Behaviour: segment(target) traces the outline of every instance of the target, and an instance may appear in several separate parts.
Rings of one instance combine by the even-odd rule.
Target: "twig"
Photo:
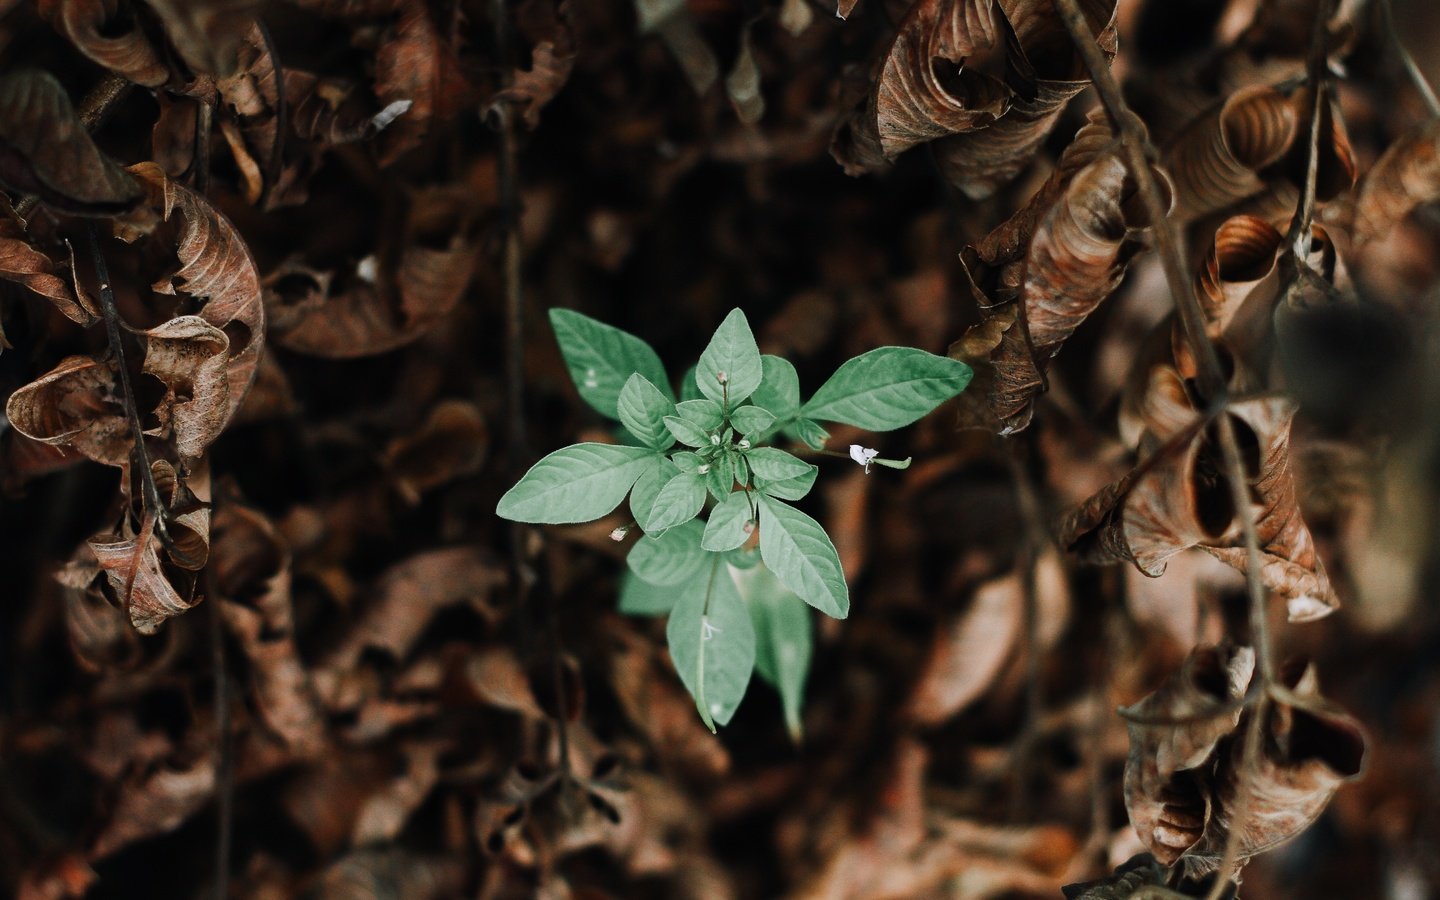
[[[194,180],[194,191],[204,197],[208,192],[211,148],[214,114],[214,95],[213,91],[200,99],[200,106],[196,120]]]
[[[499,141],[497,167],[499,216],[502,231],[501,274],[505,313],[505,375],[507,402],[506,434],[512,466],[528,458],[524,402],[524,317],[521,238],[519,228],[520,209],[515,114],[509,103],[500,103],[495,110]],[[544,614],[551,655],[551,673],[556,706],[556,726],[562,790],[572,782],[566,703],[559,627],[552,597]],[[518,522],[511,527],[512,565],[517,575],[517,609],[522,625],[532,598],[531,589],[538,580],[525,551],[531,535],[539,533]],[[514,67],[513,37],[507,0],[491,0],[495,49],[503,83],[508,84]]]
[[[1309,86],[1308,129],[1308,150],[1305,182],[1298,207],[1287,238],[1297,266],[1306,266],[1313,239],[1313,221],[1318,180],[1320,133],[1324,112],[1328,103],[1327,52],[1327,28],[1334,9],[1334,0],[1319,0],[1313,25],[1307,70],[1307,81]]]
[[[142,507],[152,515],[155,521],[155,533],[168,553],[183,565],[198,568],[197,562],[176,545],[168,531],[169,510],[159,493],[145,441],[144,429],[140,418],[123,340],[120,314],[116,305],[106,262],[99,242],[97,225],[87,220],[86,229],[96,275],[99,285],[101,312],[106,325],[107,337],[120,377],[122,400],[134,443],[132,454],[132,467],[137,469],[142,490]]]
[[[215,709],[217,740],[215,772],[218,822],[215,852],[215,882],[214,891],[216,900],[223,900],[227,897],[232,843],[234,779],[232,749],[230,738],[230,714],[227,663],[219,600],[214,590],[212,568],[207,567],[203,576],[209,589],[207,593],[210,604],[209,627],[214,675],[213,702]]]
[[[1028,806],[1029,779],[1037,728],[1043,709],[1044,701],[1040,669],[1038,601],[1035,569],[1045,544],[1044,519],[1022,455],[1026,445],[1021,442],[1010,442],[1012,451],[1007,457],[1015,487],[1015,493],[1024,526],[1024,537],[1017,555],[1022,587],[1022,615],[1026,660],[1025,718],[1013,771],[1016,786],[1012,795],[1011,819],[1018,822]]]
[[[1206,334],[1203,314],[1191,289],[1175,235],[1149,164],[1155,152],[1138,117],[1130,110],[1096,43],[1076,0],[1054,0],[1064,22],[1089,71],[1103,105],[1115,128],[1152,226],[1163,267],[1186,338],[1197,361],[1199,385],[1207,400],[1223,408],[1228,404],[1228,387],[1214,347]],[[1267,615],[1266,590],[1262,580],[1258,535],[1248,482],[1231,415],[1218,415],[1216,425],[1228,482],[1247,553],[1246,576],[1251,628],[1261,686],[1266,689],[1275,682]],[[1239,831],[1235,828],[1227,840],[1227,852],[1210,899],[1218,899],[1230,877],[1235,839]],[[1263,719],[1268,697],[1267,690],[1260,690],[1250,715]],[[1247,808],[1251,780],[1242,780],[1240,809]],[[1246,760],[1250,760],[1254,739],[1246,747]]]
[[[87,131],[92,132],[100,125],[133,85],[127,78],[114,73],[108,73],[82,100],[77,110],[77,116]],[[17,216],[23,220],[28,218],[40,201],[38,196],[29,195],[19,199],[13,207]]]
[[[1440,118],[1440,100],[1402,41],[1394,19],[1391,0],[1379,0],[1383,27],[1395,53],[1400,59],[1413,85],[1421,97],[1426,106],[1431,118]]]
[[[266,166],[265,179],[259,202],[263,209],[272,190],[278,182],[282,168],[286,133],[288,129],[288,113],[283,66],[271,32],[261,19],[256,18],[255,22],[270,60],[276,85],[275,122],[275,137]]]

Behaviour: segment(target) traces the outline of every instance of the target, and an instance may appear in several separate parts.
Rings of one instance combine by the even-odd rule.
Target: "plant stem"
[[[232,748],[230,740],[230,714],[227,663],[219,600],[214,591],[214,581],[211,568],[207,567],[203,576],[209,588],[209,628],[214,676],[213,701],[215,712],[217,739],[215,773],[218,807],[218,824],[215,854],[215,900],[223,900],[227,897],[232,843],[234,779]]]
[[[1306,175],[1298,209],[1292,221],[1288,239],[1297,266],[1305,266],[1313,242],[1313,221],[1318,177],[1320,132],[1328,97],[1326,42],[1328,22],[1333,14],[1334,0],[1319,0],[1313,25],[1307,70],[1307,81],[1309,86],[1308,129],[1308,146]]]
[[[1392,48],[1401,61],[1413,85],[1421,97],[1432,119],[1440,117],[1440,100],[1401,39],[1393,14],[1392,0],[1380,0],[1382,24]]]
[[[283,167],[283,154],[288,127],[288,113],[283,66],[270,30],[261,19],[256,18],[255,22],[271,64],[276,85],[275,124],[275,137],[266,166],[265,179],[259,203],[262,209],[278,181]]]

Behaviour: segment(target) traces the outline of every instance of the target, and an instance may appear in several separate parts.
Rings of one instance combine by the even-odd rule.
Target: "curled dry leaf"
[[[134,179],[97,147],[77,115],[62,85],[49,73],[36,70],[23,70],[0,77],[0,171],[0,184],[13,191],[34,195],[61,212],[78,215],[105,216],[122,213],[136,206],[144,196]]]
[[[320,751],[324,741],[324,718],[307,670],[295,646],[289,548],[266,517],[246,507],[226,503],[215,513],[212,574],[218,609],[250,665],[254,702],[264,723],[302,758]]]
[[[1170,865],[1199,842],[1210,814],[1207,792],[1209,771],[1192,773],[1208,763],[1220,741],[1235,730],[1243,711],[1235,702],[1244,696],[1254,671],[1254,651],[1247,647],[1203,647],[1193,650],[1181,669],[1150,695],[1120,713],[1127,719],[1130,747],[1124,774],[1124,797],[1131,824],[1144,845],[1163,865]]]
[[[0,278],[19,284],[50,301],[60,313],[79,325],[88,326],[98,318],[99,314],[87,297],[77,294],[65,280],[56,275],[54,262],[29,242],[14,222],[0,222]]]
[[[193,73],[224,77],[231,75],[237,70],[240,47],[255,18],[260,0],[145,0],[158,16],[171,42]]]
[[[1201,843],[1187,857],[1187,867],[1197,875],[1218,865],[1230,829],[1239,828],[1239,857],[1243,860],[1292,839],[1317,819],[1341,784],[1356,777],[1362,772],[1366,739],[1358,722],[1320,697],[1314,666],[1294,664],[1280,678],[1293,689],[1299,705],[1277,700],[1267,707],[1258,767],[1246,767],[1243,740],[1235,740],[1218,762],[1215,793],[1215,813]],[[1243,779],[1252,794],[1243,819],[1236,822],[1231,813],[1238,808]]]
[[[935,146],[937,164],[946,178],[970,198],[985,198],[1017,176],[1030,162],[1055,125],[1066,104],[1088,86],[1089,78],[1083,61],[1050,0],[998,0],[1008,26],[1007,83],[1016,89],[1010,109],[991,125],[980,130],[941,139]],[[1079,5],[1106,60],[1112,60],[1117,50],[1116,5],[1115,0],[1086,0]]]
[[[67,629],[71,649],[82,666],[93,671],[124,669],[134,665],[140,658],[139,641],[124,612],[111,604],[102,592],[94,588],[94,582],[101,572],[99,564],[89,546],[82,543],[68,563],[56,572],[56,581],[60,583],[64,597]]]
[[[470,102],[472,91],[461,71],[454,49],[441,34],[430,16],[429,5],[420,0],[406,0],[397,21],[376,54],[376,94],[384,107],[405,100],[411,104],[405,113],[385,132],[380,157],[382,165],[393,163],[405,152],[417,146],[429,132],[433,121],[450,119]]]
[[[485,109],[490,113],[506,104],[512,105],[520,114],[527,127],[532,130],[539,125],[539,113],[560,91],[568,81],[575,62],[575,50],[567,24],[560,20],[558,40],[539,41],[531,52],[531,66],[529,70],[517,70],[510,85],[495,95]]]
[[[146,349],[143,370],[165,384],[166,392],[158,408],[160,427],[156,432],[172,431],[176,449],[186,458],[198,458],[225,428],[231,414],[227,376],[229,342],[225,333],[199,316],[180,316],[144,333]]]
[[[982,390],[971,403],[984,401],[1001,435],[1027,428],[1032,415],[1034,399],[1045,387],[1044,374],[1050,362],[1078,326],[1116,289],[1138,244],[1129,235],[1146,223],[1130,220],[1127,196],[1129,189],[1124,162],[1114,153],[1103,153],[1076,173],[1036,225],[1024,258],[1023,276],[1013,265],[1000,270],[997,276],[973,268],[979,253],[962,253],[986,321],[972,329],[972,341],[951,349],[983,371]],[[1018,276],[1019,283],[1014,312],[996,310],[996,301],[1017,293],[1011,286]],[[981,278],[994,284],[989,297],[979,285]],[[1003,228],[1016,232],[1025,226],[1008,223]]]
[[[210,543],[210,510],[176,479],[173,469],[162,459],[151,464],[155,480],[167,505],[165,526],[172,542],[171,547],[161,547],[155,512],[147,510],[142,517],[138,531],[131,531],[127,520],[118,534],[97,536],[87,542],[121,607],[126,610],[135,629],[143,634],[153,634],[163,622],[192,608],[199,601],[193,597],[195,572],[202,568],[208,556]]]
[[[212,800],[215,784],[214,758],[209,754],[203,754],[195,762],[176,765],[162,763],[155,769],[136,773],[124,782],[114,802],[109,820],[90,845],[88,855],[91,860],[102,859],[138,841],[173,830]]]
[[[907,148],[948,135],[972,130],[988,125],[1007,111],[1012,91],[1002,82],[967,65],[971,58],[995,45],[998,35],[992,0],[918,0],[909,8],[883,61],[877,81],[866,100],[838,130],[831,151],[852,176],[881,167]]]
[[[146,87],[155,88],[165,84],[171,73],[142,30],[133,9],[134,0],[38,0],[39,12],[82,53],[96,63]]]
[[[926,663],[906,707],[906,718],[923,725],[935,725],[959,713],[990,689],[1019,648],[1023,633],[1025,598],[1024,576],[1018,570],[986,583],[977,590],[968,608],[938,629]],[[1035,650],[1044,653],[1062,631],[1069,614],[1069,588],[1057,554],[1048,553],[1038,559],[1034,574],[1037,611],[1049,639]]]
[[[315,298],[329,282],[310,276],[314,289],[308,293],[305,309],[286,310],[278,292],[268,295],[277,323],[275,339],[282,347],[311,355],[329,358],[350,358],[384,353],[412,342],[440,322],[455,307],[473,275],[477,259],[474,241],[465,234],[471,216],[469,199],[455,192],[433,191],[419,194],[412,205],[405,231],[406,246],[400,256],[398,270],[391,270],[386,263],[362,262],[348,291],[316,303]],[[445,235],[443,248],[420,242],[423,236]],[[303,274],[298,267],[290,265],[285,274]]]
[[[1260,193],[1266,185],[1260,171],[1282,159],[1291,148],[1297,129],[1297,114],[1288,99],[1274,88],[1262,85],[1243,88],[1230,95],[1224,102],[1183,129],[1164,152],[1164,164],[1174,183],[1176,201],[1175,216],[1184,222]]]
[[[127,466],[133,445],[132,435],[119,397],[118,376],[111,363],[86,356],[73,356],[62,360],[54,369],[14,392],[7,401],[6,414],[17,431],[31,439],[45,444],[72,448],[91,460],[113,466]]]
[[[438,758],[446,745],[435,740],[407,744],[403,752],[403,767],[388,783],[367,797],[356,813],[350,842],[358,846],[394,842],[412,815],[439,780]]]
[[[1387,234],[1393,226],[1400,222],[1419,204],[1440,198],[1440,120],[1431,120],[1406,134],[1389,146],[1347,198],[1324,211],[1324,221],[1348,229],[1352,244],[1361,246]]]
[[[416,431],[396,438],[385,451],[385,463],[398,490],[411,502],[418,501],[420,494],[462,475],[475,471],[483,461],[488,445],[488,430],[479,409],[467,400],[441,400]]]
[[[1132,562],[1145,574],[1158,577],[1170,556],[1195,546],[1244,573],[1247,557],[1213,430],[1195,410],[1180,374],[1166,365],[1151,368],[1149,387],[1137,411],[1146,428],[1140,442],[1146,458],[1128,475],[1090,498],[1066,518],[1060,528],[1060,545],[1097,561],[1123,560]],[[1309,621],[1330,614],[1339,604],[1299,508],[1290,455],[1290,427],[1296,406],[1284,397],[1265,396],[1230,404],[1228,412],[1242,442],[1256,449],[1249,463],[1250,490],[1254,499],[1262,562],[1261,577],[1272,595],[1285,599],[1290,621]]]

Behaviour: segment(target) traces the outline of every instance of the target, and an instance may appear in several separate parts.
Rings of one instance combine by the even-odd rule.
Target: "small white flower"
[[[696,470],[697,474],[701,474],[702,475],[707,474],[710,470],[710,464],[702,464]]]
[[[619,542],[623,541],[628,534],[630,529],[629,526],[621,526],[615,528],[609,533],[609,537],[612,541]]]
[[[747,439],[742,439],[737,444],[738,448],[742,450],[748,450],[751,446],[751,442]]]
[[[716,434],[712,434],[710,437],[710,441],[712,445],[716,446],[720,445],[721,441],[720,436]]]
[[[878,455],[878,451],[873,449],[866,448],[857,444],[852,444],[849,448],[849,455],[856,463],[863,466],[866,474],[869,474],[872,462]]]

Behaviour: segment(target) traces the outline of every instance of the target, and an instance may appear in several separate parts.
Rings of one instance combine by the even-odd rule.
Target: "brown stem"
[[[1138,117],[1130,110],[1096,43],[1076,0],[1054,0],[1075,45],[1083,57],[1105,109],[1114,126],[1151,222],[1163,267],[1185,335],[1198,364],[1198,381],[1207,401],[1224,410],[1229,403],[1228,390],[1218,356],[1206,333],[1203,314],[1190,287],[1176,236],[1149,163],[1156,153]],[[1264,713],[1268,687],[1275,683],[1257,527],[1247,476],[1230,415],[1217,416],[1217,428],[1227,479],[1246,548],[1246,577],[1251,629],[1261,687],[1251,714]],[[1230,878],[1234,858],[1234,843],[1238,830],[1238,820],[1227,841],[1226,859],[1218,873],[1211,900],[1219,897]],[[1250,778],[1241,781],[1242,798],[1250,793]],[[1246,757],[1249,761],[1252,747],[1246,746]],[[1241,808],[1248,808],[1248,799],[1242,799]]]
[[[215,771],[218,822],[215,851],[215,879],[214,894],[217,900],[223,900],[227,897],[233,830],[234,771],[230,735],[230,709],[226,651],[221,619],[220,600],[215,594],[212,569],[207,566],[204,576],[209,597],[209,634],[214,674],[213,699],[217,737]]]
[[[283,67],[271,32],[261,19],[256,18],[256,25],[270,59],[276,85],[275,124],[275,137],[266,165],[265,180],[259,202],[262,209],[280,177],[283,165],[283,154],[288,126],[288,112]]]
[[[1011,820],[1018,822],[1029,808],[1029,778],[1044,700],[1040,669],[1038,604],[1035,568],[1046,539],[1040,503],[1025,467],[1023,442],[1011,442],[1012,451],[1007,457],[1015,487],[1015,493],[1024,528],[1024,535],[1018,555],[1023,597],[1022,616],[1026,659],[1025,718],[1013,769],[1014,789],[1011,799]]]
[[[1319,0],[1313,25],[1307,70],[1307,79],[1310,89],[1308,115],[1308,146],[1306,176],[1298,208],[1287,237],[1297,265],[1304,266],[1309,255],[1313,238],[1313,223],[1318,177],[1320,134],[1324,110],[1328,101],[1327,54],[1328,23],[1334,11],[1334,0]]]
[[[1386,36],[1396,54],[1400,59],[1407,74],[1426,106],[1431,118],[1440,118],[1440,100],[1402,41],[1394,19],[1391,0],[1380,0],[1381,19]]]

